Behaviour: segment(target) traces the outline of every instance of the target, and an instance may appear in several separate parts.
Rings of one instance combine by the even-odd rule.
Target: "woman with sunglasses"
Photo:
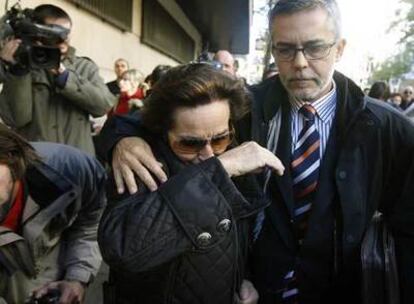
[[[256,303],[257,295],[252,284],[246,279],[244,267],[256,214],[266,206],[266,202],[251,173],[267,168],[273,169],[282,175],[284,169],[280,162],[272,153],[252,142],[234,148],[232,121],[236,121],[246,113],[248,98],[243,85],[231,76],[206,64],[192,64],[171,69],[153,89],[141,113],[144,130],[141,134],[148,142],[170,178],[154,192],[143,191],[144,186],[139,187],[140,193],[116,198],[115,189],[109,196],[109,205],[103,216],[99,230],[99,241],[103,257],[110,267],[110,278],[105,287],[105,303],[157,303],[210,304]]]

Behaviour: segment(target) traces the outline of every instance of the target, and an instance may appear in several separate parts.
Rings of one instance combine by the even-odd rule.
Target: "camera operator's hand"
[[[14,56],[16,52],[22,41],[19,39],[8,39],[4,41],[2,41],[1,45],[0,54],[0,58],[4,61],[8,63],[14,64],[16,62]]]
[[[60,295],[59,304],[77,304],[82,303],[84,298],[85,292],[85,285],[77,281],[66,281],[62,280],[62,281],[51,282],[46,284],[42,287],[38,289],[33,292],[33,297],[38,299],[47,294],[52,290],[58,289],[60,291]]]
[[[60,63],[60,65],[58,69],[51,69],[50,72],[55,75],[59,75],[65,72],[66,68],[63,64],[64,63]]]

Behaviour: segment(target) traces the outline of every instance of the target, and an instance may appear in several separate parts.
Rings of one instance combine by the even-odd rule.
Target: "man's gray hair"
[[[334,28],[336,39],[342,38],[342,27],[341,16],[339,8],[335,0],[279,0],[272,9],[269,14],[269,28],[271,29],[273,21],[276,16],[283,15],[289,15],[300,12],[308,10],[312,10],[318,8],[324,9],[327,13],[333,24],[335,28]]]

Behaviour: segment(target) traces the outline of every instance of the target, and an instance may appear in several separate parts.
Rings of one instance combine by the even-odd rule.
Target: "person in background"
[[[252,304],[257,303],[257,294],[246,277],[245,266],[247,253],[250,247],[255,214],[266,206],[267,201],[251,173],[267,170],[273,170],[281,175],[284,169],[277,158],[269,151],[252,141],[237,147],[232,146],[233,123],[239,120],[248,110],[248,95],[242,84],[225,72],[217,70],[207,64],[192,64],[171,68],[153,89],[141,113],[144,130],[154,152],[171,178],[157,190],[152,193],[143,187],[134,195],[118,195],[113,180],[108,193],[109,203],[100,223],[99,242],[104,259],[110,266],[110,290],[106,290],[112,300],[104,304],[120,304],[135,303],[150,304],[157,303]]]
[[[33,292],[33,298],[39,298],[56,290],[60,293],[60,304],[75,304],[82,303],[88,286],[97,274],[102,259],[97,245],[97,232],[99,220],[105,206],[105,172],[95,158],[69,146],[51,143],[30,143],[4,125],[0,125],[0,303],[19,304],[24,303]]]
[[[273,62],[268,65],[263,74],[263,80],[265,80],[274,76],[278,73],[278,70],[276,64]]]
[[[414,98],[413,94],[414,90],[412,86],[408,86],[404,89],[402,97],[402,102],[400,107],[403,109],[403,114],[407,116],[410,120],[414,122]]]
[[[402,97],[400,93],[391,93],[389,99],[389,103],[394,107],[399,110],[401,110]]]
[[[402,100],[401,107],[404,111],[414,103],[414,94],[413,96],[414,88],[411,86],[406,86],[402,92]]]
[[[72,21],[68,14],[59,7],[49,4],[45,4],[36,7],[33,12],[36,22],[46,25],[53,25],[66,30],[68,34],[63,41],[48,41],[49,45],[60,48],[61,60],[59,68],[50,70],[42,69],[34,69],[23,75],[14,75],[5,79],[0,99],[3,102],[7,102],[15,129],[28,140],[57,142],[70,145],[92,154],[96,153],[92,140],[89,116],[98,117],[105,115],[113,105],[115,98],[108,90],[99,74],[99,68],[90,58],[76,56],[74,48],[70,44]],[[0,55],[3,64],[6,63],[12,69],[15,63],[14,55],[21,41],[14,39],[0,51]]]
[[[126,71],[123,73],[119,82],[120,88],[120,95],[117,103],[114,107],[108,114],[109,117],[114,114],[119,115],[123,115],[134,109],[138,109],[142,108],[146,92],[149,86],[143,83],[143,74],[137,70],[132,69]]]
[[[372,85],[368,94],[369,97],[375,98],[383,101],[387,101],[389,97],[390,94],[389,87],[386,82],[380,81],[381,82],[376,82]]]
[[[123,73],[129,69],[129,65],[128,61],[122,58],[120,58],[115,61],[114,66],[114,70],[116,77],[116,79],[110,82],[106,83],[107,86],[110,91],[113,95],[117,97],[119,96],[121,92],[120,87],[120,81],[122,77]]]
[[[213,60],[221,63],[224,71],[236,77],[237,69],[235,61],[235,60],[233,56],[229,51],[225,50],[220,50],[214,54]]]

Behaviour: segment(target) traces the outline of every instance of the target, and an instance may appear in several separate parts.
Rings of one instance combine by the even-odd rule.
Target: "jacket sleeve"
[[[95,158],[74,148],[68,146],[50,143],[32,143],[45,163],[70,181],[74,186],[74,190],[67,194],[76,197],[77,203],[72,205],[75,211],[68,210],[67,213],[76,212],[74,220],[64,231],[62,235],[62,240],[64,245],[62,255],[61,265],[64,270],[64,279],[69,280],[76,280],[87,284],[97,274],[102,260],[97,241],[97,232],[100,219],[106,203],[105,190],[106,175],[104,170]]]
[[[20,128],[26,125],[31,122],[33,115],[33,108],[32,85],[32,78],[30,73],[20,76],[12,76],[4,83],[3,88],[1,95],[1,100],[7,102],[10,113],[14,120],[15,127]]]
[[[101,221],[98,235],[98,239],[104,260],[112,267],[120,271],[125,271],[135,273],[146,271],[171,260],[186,252],[198,252],[210,249],[218,244],[228,236],[228,232],[221,232],[217,230],[217,224],[224,219],[229,219],[233,222],[231,207],[228,202],[244,202],[244,198],[238,191],[219,162],[216,158],[212,158],[197,165],[190,165],[171,178],[156,191],[152,193],[133,195],[123,201],[112,203],[105,212]],[[199,236],[203,233],[208,233],[212,236],[208,242],[201,241]]]
[[[387,143],[390,143],[386,155],[385,185],[383,197],[387,201],[383,201],[384,213],[391,227],[395,241],[398,268],[401,290],[401,303],[414,303],[414,127],[407,119],[398,117],[398,121],[394,121],[394,124],[388,128],[388,132],[384,135],[388,137]]]
[[[139,112],[135,114],[123,115],[114,115],[108,118],[103,128],[99,134],[97,138],[96,153],[100,158],[105,160],[110,163],[112,158],[112,151],[116,144],[123,138],[131,136],[142,136],[143,134],[140,122]]]
[[[97,241],[97,232],[100,219],[106,203],[105,190],[106,175],[103,169],[96,159],[85,155],[82,164],[83,168],[74,164],[73,165],[82,175],[78,181],[80,181],[79,185],[82,189],[81,196],[82,203],[81,208],[75,220],[69,229],[65,233],[65,237],[67,244],[65,256],[65,279],[70,280],[75,280],[87,283],[90,282],[91,278],[96,276],[102,260]]]
[[[105,115],[110,109],[115,102],[116,98],[110,92],[99,74],[98,68],[95,63],[87,59],[83,58],[81,59],[88,62],[85,62],[84,74],[72,68],[67,68],[68,74],[66,82],[63,88],[57,88],[57,93],[60,93],[74,104],[96,118],[97,117]]]

